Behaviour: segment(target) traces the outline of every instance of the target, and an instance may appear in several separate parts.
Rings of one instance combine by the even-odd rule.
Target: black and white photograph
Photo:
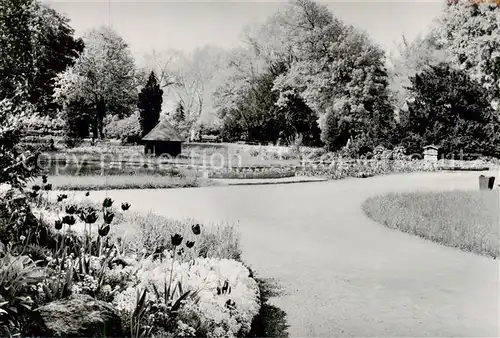
[[[330,337],[500,337],[500,0],[150,0],[0,0],[0,338],[76,337],[160,338]]]

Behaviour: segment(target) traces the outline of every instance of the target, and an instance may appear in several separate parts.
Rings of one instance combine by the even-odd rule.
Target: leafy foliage
[[[2,0],[0,4],[0,39],[2,47],[0,54],[0,98],[12,97],[20,86],[25,89],[25,98],[35,105],[37,110],[44,113],[54,112],[57,107],[52,101],[53,87],[53,80],[57,73],[63,71],[74,62],[74,58],[83,50],[83,41],[72,38],[74,32],[68,24],[67,19],[45,5],[35,0],[28,0],[14,1]]]
[[[128,116],[132,106],[137,98],[136,88],[138,83],[136,78],[134,61],[126,43],[115,31],[106,27],[90,30],[84,37],[85,49],[73,66],[58,76],[56,83],[55,98],[65,109],[75,102],[81,102],[93,110],[90,121],[95,137],[103,138],[104,119],[108,113],[120,117]]]
[[[140,115],[136,112],[128,117],[121,119],[116,119],[112,120],[106,125],[105,130],[107,137],[120,140],[124,143],[138,143],[141,139],[142,131],[141,133],[140,119]]]
[[[248,85],[242,88],[235,102],[234,106],[221,109],[219,117],[222,121],[222,134],[224,139],[232,141],[239,141],[243,133],[248,141],[268,142],[286,144],[290,144],[296,135],[301,135],[305,145],[318,145],[320,133],[315,113],[309,108],[299,96],[292,93],[288,94],[287,104],[280,107],[276,105],[279,97],[279,92],[273,89],[275,79],[286,70],[286,65],[281,62],[275,62],[269,66],[265,72],[248,80]]]
[[[473,2],[460,0],[448,5],[445,9],[438,23],[432,32],[438,39],[440,50],[446,50],[451,54],[453,64],[466,71],[472,79],[479,82],[488,93],[490,100],[500,101],[500,6],[493,2]]]
[[[446,63],[432,67],[411,79],[412,85],[411,89],[412,100],[409,104],[408,114],[402,118],[401,132],[403,136],[403,143],[410,152],[420,152],[424,145],[433,144],[440,146],[445,154],[456,154],[461,151],[465,154],[482,154],[486,156],[500,156],[500,142],[499,138],[500,126],[498,119],[493,113],[487,94],[479,84],[474,81],[463,71],[453,69]]]
[[[38,71],[35,66],[38,58],[39,46],[38,42],[41,32],[40,28],[37,24],[37,4],[35,0],[23,0],[14,2],[7,0],[0,1],[0,44],[2,47],[0,51],[0,99],[14,96],[19,88],[25,89],[23,92],[27,98],[27,92],[28,86],[32,85]]]
[[[17,328],[26,320],[34,302],[30,294],[33,295],[33,287],[45,277],[43,270],[37,266],[33,260],[26,256],[13,256],[3,248],[0,251],[0,334],[3,336],[10,336],[12,332],[16,332]]]
[[[5,99],[0,102],[0,184],[5,183],[10,184],[17,187],[23,184],[33,176],[38,171],[35,165],[38,155],[36,152],[24,151],[19,145],[23,125],[23,121],[32,109],[30,105],[16,98],[13,100]]]
[[[84,45],[83,40],[74,38],[74,30],[69,24],[69,19],[44,4],[38,4],[36,14],[37,21],[40,28],[40,32],[38,44],[40,45],[40,55],[35,66],[38,71],[32,85],[29,90],[30,102],[35,104],[38,112],[55,117],[57,110],[61,108],[53,99],[54,87],[54,82],[57,75],[73,65],[76,59],[84,49]]]

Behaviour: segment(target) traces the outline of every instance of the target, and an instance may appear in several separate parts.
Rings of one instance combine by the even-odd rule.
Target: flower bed
[[[214,170],[209,171],[208,178],[215,179],[264,179],[279,178],[294,177],[296,173],[295,167],[285,166],[267,166],[265,167],[246,167],[226,168]]]
[[[240,263],[233,260],[206,259],[200,258],[187,262],[174,261],[171,257],[167,257],[161,261],[154,261],[150,258],[144,259],[137,263],[138,270],[128,287],[114,298],[113,303],[125,319],[130,317],[135,309],[135,303],[137,290],[147,290],[147,301],[161,304],[161,300],[165,297],[164,284],[166,279],[170,278],[171,267],[173,267],[172,285],[182,285],[182,290],[193,290],[194,297],[187,297],[184,306],[179,315],[175,333],[179,336],[191,336],[195,335],[210,337],[233,337],[244,336],[250,331],[252,320],[259,313],[258,287],[256,281],[249,276],[249,271]],[[168,323],[168,318],[162,318],[162,314],[153,314],[149,320]],[[183,296],[181,290],[174,298]],[[194,316],[196,320],[189,319]]]
[[[483,161],[463,161],[441,160],[436,162],[432,162],[424,160],[399,160],[382,159],[378,160],[338,160],[327,163],[318,161],[315,162],[303,163],[299,169],[297,175],[327,177],[331,179],[340,179],[348,177],[358,177],[363,178],[393,173],[425,172],[449,170],[470,170],[481,171],[488,170],[492,165]]]
[[[21,191],[2,186],[0,198],[0,297],[0,334],[9,336],[15,334],[42,336],[92,336],[98,333],[111,336],[148,337],[183,336],[240,337],[248,335],[253,320],[260,310],[259,288],[250,271],[240,262],[239,239],[232,226],[206,227],[190,222],[177,222],[153,215],[142,215],[131,213],[129,204],[125,203],[117,207],[108,197],[99,206],[89,200],[70,201],[67,195],[52,193],[47,177],[43,177],[42,185]],[[78,316],[63,314],[78,310]]]

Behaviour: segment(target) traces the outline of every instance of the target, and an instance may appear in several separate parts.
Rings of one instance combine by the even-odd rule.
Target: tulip
[[[90,194],[90,192],[86,192],[85,195],[87,198]]]
[[[57,198],[57,202],[60,202],[64,200],[62,199],[64,199],[62,195],[58,195]]]
[[[194,224],[196,225],[192,225],[192,230],[195,235],[199,235],[201,233],[201,229],[199,224]]]
[[[104,224],[106,225],[101,226],[98,230],[99,235],[102,237],[103,237],[107,236],[110,230],[110,228],[109,224]]]
[[[121,205],[121,209],[124,211],[130,210],[129,209],[131,205],[128,203],[122,203]]]
[[[181,235],[177,234],[171,236],[171,242],[174,247],[181,245],[183,238]]]
[[[65,240],[65,245],[67,246],[71,246],[73,243],[73,239],[70,237],[66,237]]]
[[[78,211],[78,207],[75,205],[68,205],[70,206],[66,206],[65,211],[67,214],[72,215],[77,213]]]
[[[83,221],[88,224],[93,224],[97,221],[98,217],[96,210],[91,207],[89,207],[87,208],[81,212],[80,217],[82,220]]]
[[[186,247],[188,248],[192,248],[194,246],[195,242],[193,241],[187,241],[186,243]]]
[[[63,223],[62,221],[58,220],[56,220],[55,223],[55,229],[58,230],[62,229]]]
[[[42,175],[42,181],[45,185],[47,183],[47,179],[48,179],[47,175]]]
[[[38,192],[41,188],[41,187],[37,185],[34,185],[33,187],[32,185],[32,189],[34,192]]]
[[[74,217],[71,215],[67,215],[63,217],[62,222],[62,223],[70,225],[74,225],[76,221]]]
[[[103,202],[103,206],[104,208],[108,208],[111,207],[114,201],[110,198],[106,197],[108,198],[105,198]]]
[[[44,190],[47,191],[53,190],[52,189],[52,184],[45,184],[44,186]]]
[[[111,224],[111,223],[113,220],[114,216],[115,216],[113,212],[105,211],[103,215],[103,218],[106,224]]]

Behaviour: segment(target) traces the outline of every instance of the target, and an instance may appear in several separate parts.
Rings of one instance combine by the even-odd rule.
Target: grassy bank
[[[181,177],[142,175],[124,175],[102,176],[60,176],[50,176],[49,178],[54,190],[102,190],[125,189],[155,189],[182,188],[206,186],[212,185],[211,181],[193,177]]]
[[[500,239],[499,235],[500,213],[500,195],[498,189],[491,191],[459,191],[432,193],[394,193],[386,195],[373,197],[364,202],[362,207],[365,213],[374,220],[389,227],[445,245],[487,256],[496,257],[500,256]]]

